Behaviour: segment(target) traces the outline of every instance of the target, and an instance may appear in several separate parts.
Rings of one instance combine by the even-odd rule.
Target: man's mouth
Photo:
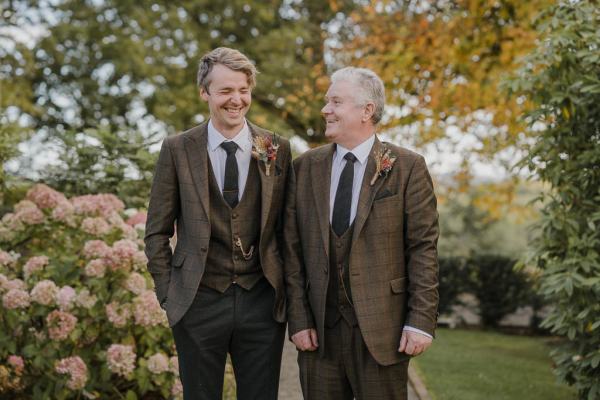
[[[241,107],[235,108],[230,107],[226,107],[225,109],[228,113],[233,115],[237,115],[241,113],[242,109]]]

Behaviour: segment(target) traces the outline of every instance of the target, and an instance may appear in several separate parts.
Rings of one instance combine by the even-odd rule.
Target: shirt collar
[[[223,136],[216,128],[213,124],[211,119],[209,120],[208,127],[208,150],[213,151],[220,147],[221,143],[227,141],[231,141],[237,144],[239,148],[242,152],[251,151],[252,145],[251,134],[247,123],[244,119],[244,126],[236,136],[232,139],[228,139]]]
[[[375,136],[374,134],[353,149],[349,150],[344,147],[340,145],[336,145],[336,156],[335,156],[338,161],[341,161],[348,151],[353,153],[353,154],[361,164],[365,164],[367,160],[373,146],[375,140]]]

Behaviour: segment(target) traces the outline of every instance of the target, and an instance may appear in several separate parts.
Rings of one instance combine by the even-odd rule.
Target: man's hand
[[[305,329],[294,334],[291,338],[297,349],[301,351],[314,351],[318,348],[318,344],[317,333],[315,329]]]
[[[431,338],[419,333],[407,330],[404,330],[401,337],[400,344],[398,351],[403,352],[407,354],[412,356],[416,356],[422,353],[430,346],[432,342]]]

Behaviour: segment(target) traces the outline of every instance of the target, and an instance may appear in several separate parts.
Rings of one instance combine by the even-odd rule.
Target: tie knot
[[[356,156],[353,153],[349,152],[344,156],[344,159],[348,161],[349,162],[353,163],[357,160]]]
[[[230,142],[223,142],[221,143],[221,147],[225,150],[228,155],[235,154],[238,148],[237,144],[234,142],[228,141]]]

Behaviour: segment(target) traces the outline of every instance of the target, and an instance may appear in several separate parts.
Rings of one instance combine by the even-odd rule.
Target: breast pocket
[[[380,232],[393,232],[402,228],[403,212],[403,206],[401,194],[390,195],[373,201],[369,219],[370,224]]]

